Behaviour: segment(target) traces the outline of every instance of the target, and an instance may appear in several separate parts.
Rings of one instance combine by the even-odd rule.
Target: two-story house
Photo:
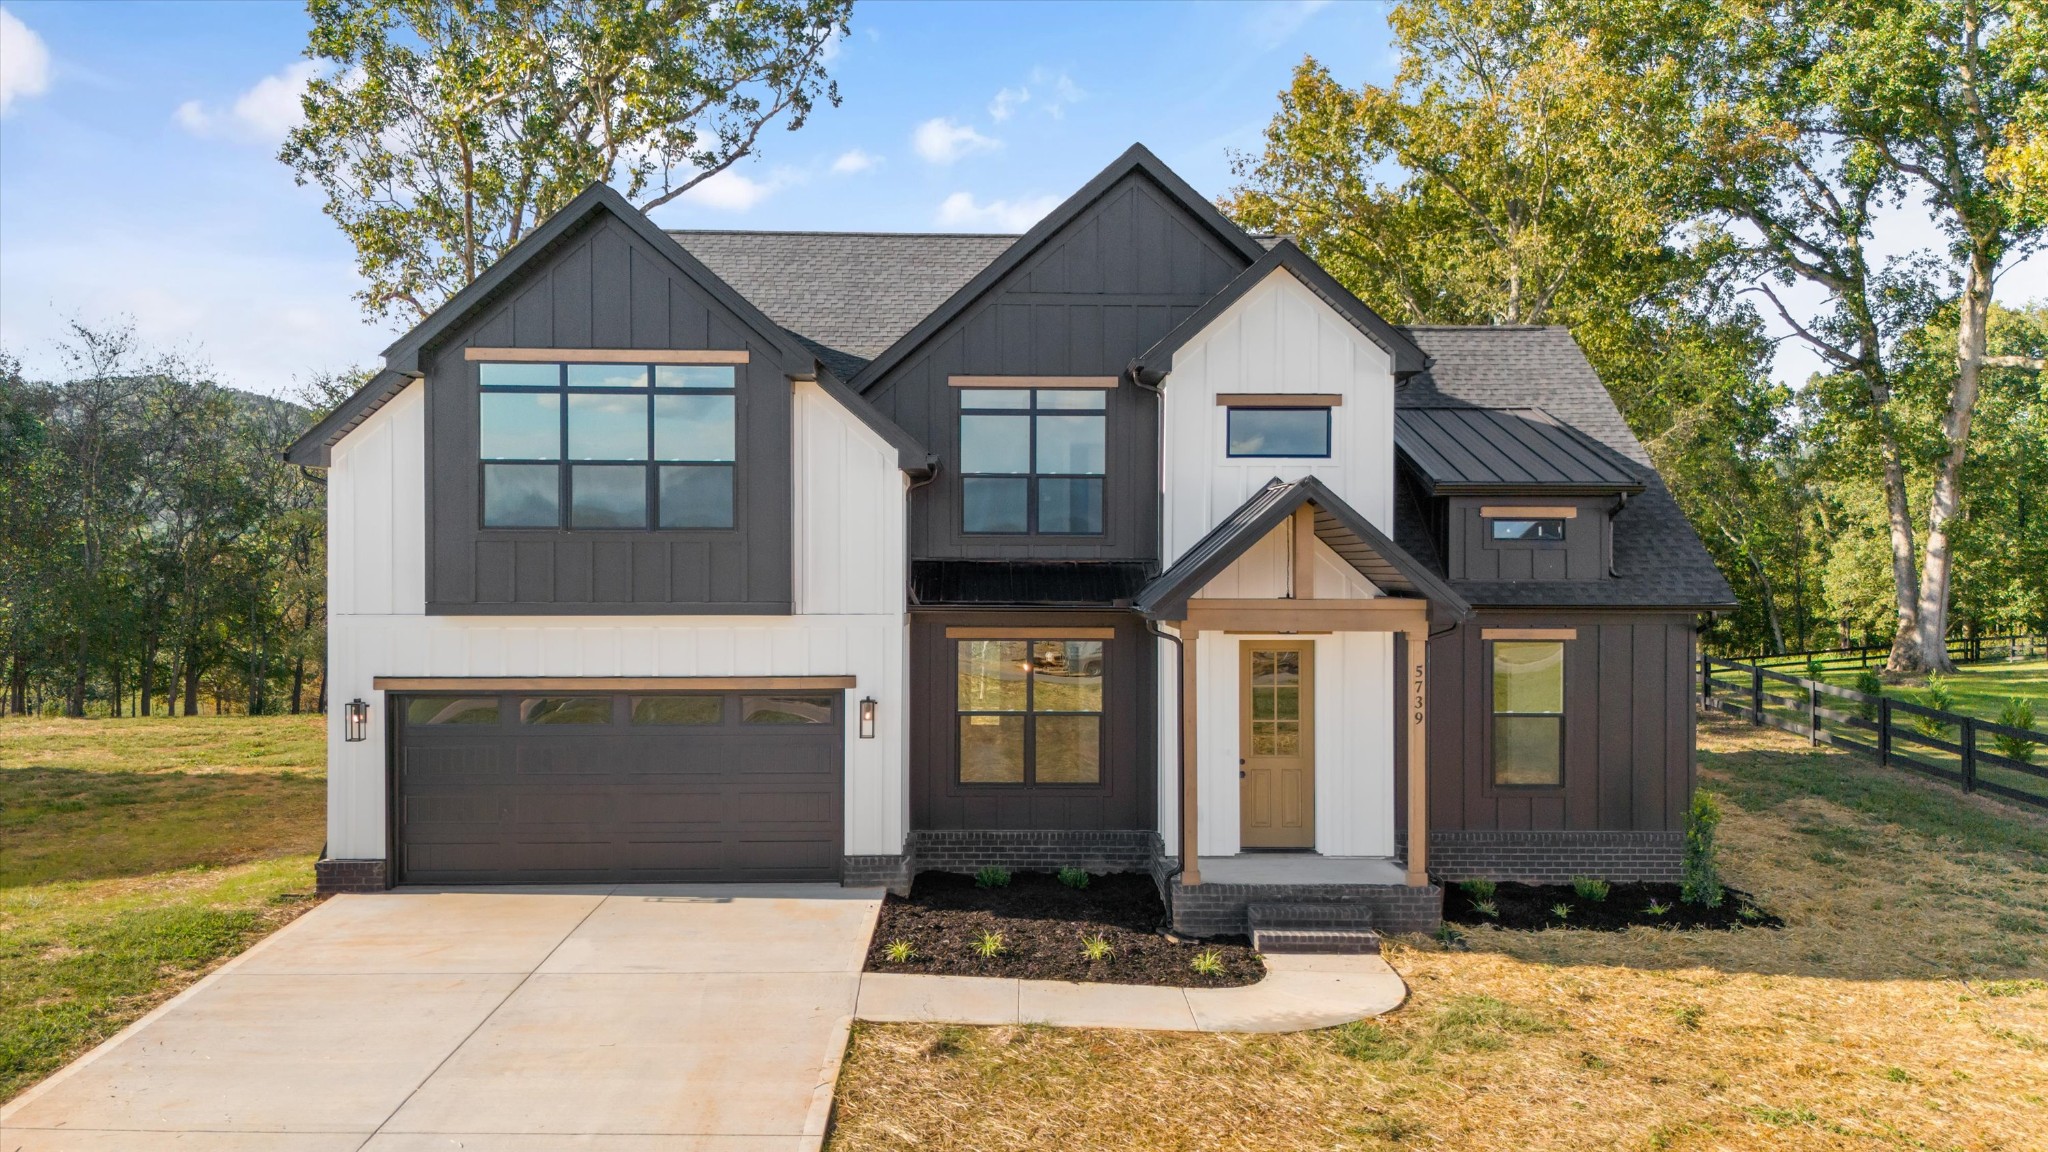
[[[328,470],[330,595],[329,891],[421,883],[821,880],[902,886],[917,869],[1075,866],[1152,872],[1186,933],[1244,932],[1249,904],[1309,900],[1399,929],[1436,923],[1442,879],[1674,878],[1695,765],[1691,675],[1697,621],[1732,596],[1576,345],[1556,327],[1397,327],[1375,314],[1287,240],[1247,235],[1142,147],[1134,147],[1023,236],[663,231],[604,186],[588,190],[385,352],[384,370],[292,448],[291,460]]]

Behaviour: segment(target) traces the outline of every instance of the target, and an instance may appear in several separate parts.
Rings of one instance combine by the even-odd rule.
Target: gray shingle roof
[[[1580,582],[1452,582],[1452,587],[1477,606],[1612,606],[1733,608],[1736,597],[1653,468],[1647,454],[1569,333],[1562,327],[1459,327],[1411,326],[1407,333],[1433,358],[1430,370],[1410,380],[1397,397],[1397,408],[1460,406],[1504,409],[1538,407],[1639,466],[1646,488],[1614,517],[1614,580]]]
[[[843,381],[931,313],[1014,242],[1017,236],[1004,234],[672,231],[668,234],[742,295],[812,349]]]

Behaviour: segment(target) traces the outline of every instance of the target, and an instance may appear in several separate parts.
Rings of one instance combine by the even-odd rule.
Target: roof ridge
[[[762,236],[841,236],[927,238],[1014,239],[1022,233],[915,231],[803,229],[693,229],[667,228],[662,230],[672,236],[697,235]]]
[[[1433,331],[1488,332],[1569,331],[1568,326],[1560,324],[1458,324],[1410,323],[1397,326],[1407,330]]]

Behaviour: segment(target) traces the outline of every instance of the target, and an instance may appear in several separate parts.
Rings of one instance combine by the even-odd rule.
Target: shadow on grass
[[[1701,784],[1727,800],[1718,861],[1726,878],[1786,921],[1784,929],[1577,931],[1466,930],[1460,946],[1549,964],[1722,971],[1849,980],[1937,979],[2000,980],[2039,975],[2048,965],[2048,819],[1828,748],[1813,749],[1797,737],[1713,716],[1701,717]]]

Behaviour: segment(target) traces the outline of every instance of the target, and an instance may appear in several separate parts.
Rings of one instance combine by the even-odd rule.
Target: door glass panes
[[[1102,717],[1104,706],[1104,642],[1097,640],[990,640],[957,640],[957,712],[960,782],[972,784],[1095,784],[1101,781]]]
[[[644,468],[632,466],[578,465],[571,469],[571,525],[578,528],[644,528],[647,524],[647,476]]]
[[[630,698],[630,722],[635,725],[715,725],[722,722],[723,698],[715,696],[643,696]]]
[[[1104,531],[1107,390],[966,389],[960,395],[961,526],[964,533],[1099,535]]]
[[[1301,698],[1300,651],[1294,649],[1254,650],[1249,657],[1250,683],[1248,687],[1251,715],[1252,750],[1254,755],[1297,756],[1301,754],[1302,702]]]
[[[809,725],[828,724],[832,722],[835,697],[830,695],[805,695],[745,696],[741,698],[741,722],[745,724],[790,725]]]
[[[609,724],[612,719],[612,698],[608,696],[569,696],[565,697],[528,697],[520,701],[520,718],[522,723],[532,725],[578,725]]]
[[[559,458],[561,450],[561,396],[556,393],[511,392],[493,393],[485,392],[480,397],[481,420],[480,453],[485,460],[551,460]]]
[[[555,527],[559,525],[559,468],[554,465],[488,464],[484,466],[484,524],[494,527]]]
[[[1559,787],[1562,783],[1564,643],[1560,641],[1494,641],[1493,645],[1493,688],[1492,725],[1493,778],[1496,785],[1514,787]]]
[[[582,395],[573,394],[568,397],[568,457],[577,460],[645,460],[648,452],[647,396],[641,395],[595,394]]]
[[[406,708],[406,723],[414,725],[496,725],[500,718],[500,702],[496,697],[469,698],[421,696],[408,698]]]
[[[483,525],[494,528],[558,528],[590,529],[729,529],[735,524],[737,416],[736,370],[730,365],[566,364],[486,363],[478,365]],[[563,459],[579,462],[566,471],[536,463]]]

